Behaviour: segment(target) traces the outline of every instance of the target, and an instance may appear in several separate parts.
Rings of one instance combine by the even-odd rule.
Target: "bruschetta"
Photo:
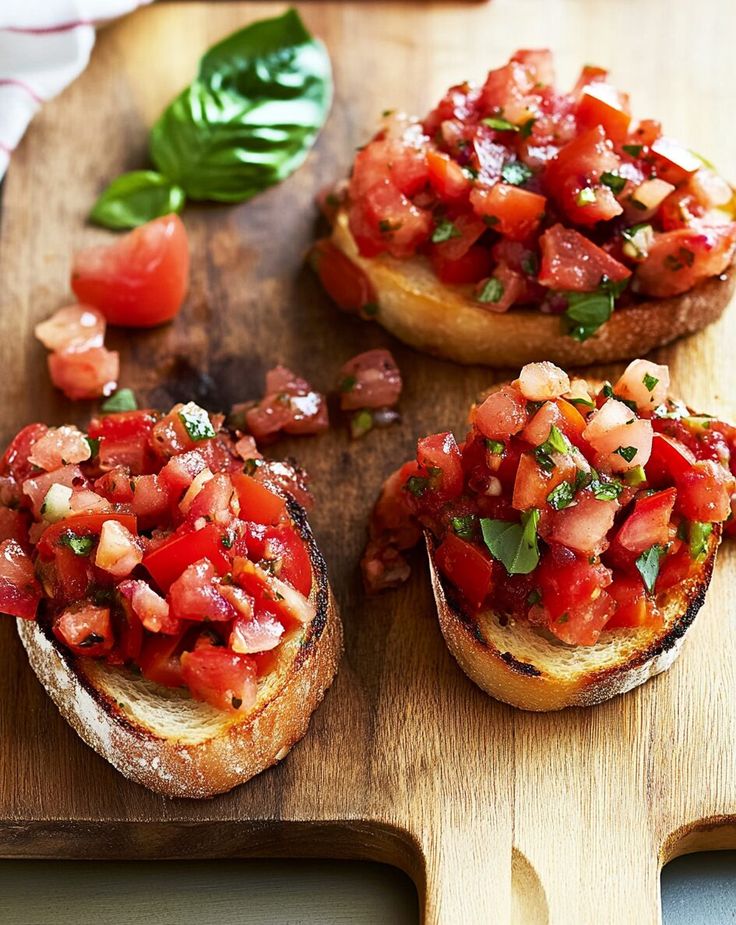
[[[736,464],[736,428],[691,410],[668,397],[668,367],[636,359],[614,385],[573,379],[550,362],[527,364],[516,381],[495,390],[471,409],[471,430],[459,446],[451,432],[420,438],[416,458],[391,475],[375,507],[363,568],[368,591],[401,583],[409,574],[404,552],[425,537],[441,631],[462,669],[491,696],[523,709],[541,711],[594,704],[631,689],[670,666],[705,597],[722,532],[730,527],[736,482],[730,467]]]
[[[733,295],[736,230],[733,190],[703,159],[662,133],[660,123],[650,119],[632,123],[628,96],[611,86],[605,69],[585,66],[571,93],[557,89],[549,51],[518,51],[505,66],[490,72],[483,86],[456,85],[422,121],[387,111],[378,134],[357,153],[349,182],[322,199],[334,230],[313,249],[312,261],[327,293],[344,309],[378,321],[400,339],[421,350],[460,362],[516,367],[534,359],[579,364],[634,357],[717,320]]]
[[[163,415],[148,410],[113,413],[94,419],[85,433],[72,426],[28,425],[13,439],[0,464],[0,611],[14,616],[32,668],[55,703],[82,739],[129,778],[166,796],[205,797],[228,790],[282,759],[305,732],[311,716],[334,677],[341,650],[341,627],[322,559],[297,496],[305,498],[295,470],[263,460],[252,439],[223,429],[222,419],[189,402]]]

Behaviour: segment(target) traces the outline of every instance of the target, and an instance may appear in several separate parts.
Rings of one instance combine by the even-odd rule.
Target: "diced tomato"
[[[314,618],[316,611],[315,605],[293,587],[248,559],[236,556],[233,563],[233,580],[253,598],[256,615],[270,613],[274,615],[286,626],[305,625]]]
[[[171,614],[168,602],[153,590],[145,581],[129,579],[120,583],[117,590],[122,597],[129,602],[130,607],[144,627],[152,633],[162,633],[166,635],[177,635],[181,633],[182,626],[180,621]]]
[[[49,558],[58,552],[61,535],[72,533],[78,536],[99,536],[105,523],[109,521],[114,521],[122,525],[132,534],[137,534],[137,520],[135,515],[113,512],[80,514],[65,519],[46,528],[39,540],[36,547],[40,557]]]
[[[619,503],[615,500],[599,500],[587,490],[577,493],[576,504],[555,512],[551,515],[551,540],[584,555],[600,555],[608,546],[608,536],[613,526],[615,516],[619,508]]]
[[[429,150],[427,154],[427,164],[429,181],[436,194],[445,202],[455,202],[466,198],[472,187],[471,181],[458,163],[442,152]]]
[[[123,600],[120,606],[111,612],[114,630],[113,631],[116,642],[115,651],[108,656],[108,660],[120,664],[137,663],[140,657],[144,638],[143,625],[137,613],[127,601]]]
[[[369,313],[377,304],[377,295],[368,277],[362,269],[348,257],[328,239],[321,239],[314,244],[310,256],[311,265],[317,274],[324,289],[337,306],[344,311],[357,314],[364,312]]]
[[[596,81],[583,87],[577,107],[576,113],[579,124],[586,127],[602,126],[608,138],[614,141],[621,141],[626,138],[629,128],[631,117],[628,96],[608,84],[600,81]]]
[[[135,476],[131,480],[132,495],[131,500],[134,515],[138,517],[142,529],[147,529],[151,526],[168,520],[168,513],[171,506],[171,498],[165,486],[156,474]]]
[[[471,606],[479,608],[490,594],[493,584],[493,563],[489,556],[476,546],[449,532],[435,552],[435,561],[442,574],[460,591]]]
[[[216,573],[214,565],[208,560],[203,558],[187,566],[181,574],[170,585],[168,598],[172,613],[178,620],[211,621],[215,622],[232,620],[237,614],[231,604],[223,598],[215,581]]]
[[[441,249],[443,245],[433,245],[430,251],[430,259],[434,270],[441,282],[450,285],[464,285],[476,283],[488,276],[492,268],[492,263],[490,253],[487,248],[480,245],[473,245],[460,257],[453,259],[447,257]]]
[[[636,499],[633,511],[627,518],[617,535],[617,541],[630,552],[641,553],[656,544],[664,546],[669,541],[669,525],[677,494],[675,487]]]
[[[162,468],[158,474],[158,479],[161,486],[170,494],[173,499],[179,500],[198,475],[204,471],[207,467],[204,457],[198,450],[191,450],[172,457]]]
[[[634,284],[636,289],[643,294],[659,298],[663,298],[681,294],[708,277],[716,276],[725,271],[732,260],[736,246],[736,222],[715,226],[702,226],[697,229],[684,228],[655,235],[655,241],[648,250],[647,257],[637,266]]]
[[[660,433],[654,433],[652,441],[652,454],[646,466],[647,480],[657,484],[668,478],[676,480],[689,471],[695,460],[694,456],[688,448],[678,441]]]
[[[566,144],[548,164],[545,177],[545,187],[548,193],[558,204],[570,221],[586,225],[608,220],[624,211],[608,187],[599,185],[602,173],[616,173],[621,163],[601,125],[596,125]],[[582,190],[592,190],[595,194],[595,201],[589,202],[587,197],[581,197]]]
[[[620,576],[616,578],[606,591],[615,601],[616,608],[613,615],[606,625],[605,629],[624,628],[637,628],[655,623],[661,622],[661,618],[651,602],[647,598],[641,578]]]
[[[543,286],[568,291],[593,291],[599,288],[604,278],[613,282],[621,282],[631,277],[631,271],[580,233],[557,224],[546,230],[540,240],[542,259],[538,280]]]
[[[208,479],[191,501],[186,512],[186,518],[190,523],[195,524],[202,518],[216,524],[222,529],[226,529],[233,520],[238,506],[235,489],[231,477],[227,473],[218,472]],[[180,504],[180,508],[185,508],[186,495]]]
[[[160,589],[166,591],[187,567],[202,559],[207,559],[215,568],[218,574],[223,575],[230,569],[230,562],[226,556],[221,534],[217,527],[212,524],[208,524],[198,531],[187,527],[181,528],[167,541],[146,555],[143,560],[143,565],[151,575]]]
[[[409,256],[428,240],[432,230],[432,218],[429,212],[415,206],[390,180],[386,179],[369,188],[358,202],[352,202],[349,211],[349,226],[363,256],[372,256],[384,250],[398,258]]]
[[[492,229],[513,240],[524,241],[536,230],[545,212],[546,197],[506,183],[497,183],[489,189],[478,188],[471,193],[471,202],[476,213],[486,218],[492,225]]]
[[[608,75],[608,71],[601,67],[593,65],[584,65],[576,83],[572,91],[572,95],[579,98],[585,88],[591,85],[606,81]]]
[[[114,642],[111,617],[109,608],[95,605],[85,600],[64,609],[54,622],[53,631],[57,638],[62,642],[76,655],[91,657],[106,655],[112,649]]]
[[[587,562],[587,558],[581,558],[561,547],[554,546],[542,558],[536,576],[544,607],[549,615],[549,630],[563,641],[573,645],[592,645],[597,641],[601,631],[610,618],[614,608],[613,602],[604,589],[611,584],[611,573],[604,565]]]
[[[83,350],[89,347],[103,347],[106,323],[104,318],[94,307],[82,305],[70,305],[56,311],[49,319],[36,325],[34,334],[49,351],[56,351],[68,349]]]
[[[47,359],[50,376],[53,384],[72,400],[86,400],[108,395],[116,389],[119,375],[119,354],[115,351],[110,351],[103,347],[88,347],[82,350],[67,349],[50,353]]]
[[[713,460],[703,460],[697,462],[688,470],[680,474],[678,481],[678,507],[689,520],[704,522],[720,522],[729,517],[731,510],[731,496],[734,490],[734,479],[730,472]]]
[[[448,432],[421,438],[417,443],[417,461],[422,471],[427,474],[429,491],[438,499],[445,501],[457,497],[462,491],[464,479],[460,451],[453,435]]]
[[[665,556],[661,563],[655,586],[656,593],[661,593],[680,584],[696,573],[699,564],[691,555],[687,545],[683,545],[680,549]]]
[[[185,227],[177,215],[168,215],[140,226],[111,244],[94,247],[78,252],[75,256],[72,270],[71,287],[81,302],[96,307],[111,324],[133,327],[151,327],[170,320],[178,313],[187,290],[189,273],[189,247]]]
[[[361,353],[347,361],[341,369],[339,377],[340,405],[343,410],[355,410],[365,408],[385,408],[395,406],[401,393],[402,385],[401,373],[391,353],[384,349],[375,349]]]
[[[272,650],[277,647],[284,633],[284,626],[270,614],[264,614],[259,617],[252,617],[248,619],[244,617],[238,617],[233,622],[229,639],[229,647],[238,653],[251,654]]]
[[[0,545],[0,612],[13,616],[31,620],[35,619],[42,592],[35,575],[32,561],[15,539],[4,539]]]
[[[551,471],[547,471],[542,468],[531,453],[523,453],[519,461],[513,492],[512,505],[516,510],[523,511],[533,508],[544,508],[547,504],[547,498],[552,490],[565,481],[573,481],[575,476],[576,468],[570,457],[562,455],[555,457],[555,466]]]
[[[308,598],[312,585],[312,566],[306,544],[292,525],[281,524],[274,527],[265,528],[262,538],[263,546],[257,558],[270,563],[274,575],[287,582],[304,596]]]
[[[502,440],[522,430],[527,422],[528,414],[526,401],[518,390],[512,386],[504,386],[489,395],[475,410],[474,423],[483,436],[493,439]]]
[[[247,427],[256,440],[271,439],[281,431],[291,434],[314,434],[323,432],[329,425],[328,410],[324,395],[312,389],[309,383],[297,376],[286,367],[278,366],[267,373],[265,396],[256,406],[248,409],[245,414]]]
[[[76,427],[65,425],[57,428],[50,428],[36,441],[28,458],[30,463],[47,471],[51,471],[68,464],[75,464],[83,462],[89,459],[91,455],[90,447],[84,436]]]
[[[180,657],[181,641],[181,636],[171,636],[156,634],[147,637],[144,641],[139,659],[139,666],[144,677],[153,682],[169,687],[181,687],[185,684],[182,674],[182,669]]]
[[[285,519],[287,515],[286,504],[284,499],[271,490],[261,482],[246,474],[236,472],[231,475],[232,482],[237,492],[240,503],[240,515],[242,519],[262,524],[276,524]]]
[[[702,167],[702,163],[698,157],[674,140],[664,136],[660,136],[650,144],[649,149],[658,177],[677,185],[686,180]]]
[[[102,418],[92,420],[88,429],[88,436],[93,439],[99,439],[99,464],[102,469],[109,469],[119,466],[127,466],[133,474],[141,474],[151,472],[155,459],[150,440],[157,417],[152,411],[134,411],[109,414]]]
[[[206,702],[217,709],[227,712],[246,712],[255,704],[257,693],[257,678],[254,660],[249,655],[239,654],[225,647],[210,646],[199,648],[192,652],[184,652],[181,657],[182,678],[195,699]]]
[[[28,517],[26,512],[0,505],[0,542],[11,539],[17,541],[23,548],[27,545],[29,539],[28,522]]]
[[[34,423],[26,426],[16,435],[7,448],[0,464],[0,469],[3,475],[8,475],[20,483],[32,475],[38,470],[29,460],[34,444],[49,430],[45,424]]]

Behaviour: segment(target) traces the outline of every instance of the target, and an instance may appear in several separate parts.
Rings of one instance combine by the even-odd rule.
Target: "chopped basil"
[[[624,486],[619,480],[610,478],[608,479],[602,479],[597,475],[592,478],[589,486],[596,500],[603,501],[610,501],[617,500],[623,490]]]
[[[71,549],[76,556],[83,557],[89,555],[94,545],[95,539],[89,535],[81,536],[71,532],[62,533],[59,539],[61,544]]]
[[[250,458],[244,461],[243,472],[248,475],[254,475],[259,468],[264,465],[264,459]]]
[[[682,419],[683,423],[690,429],[703,430],[709,429],[713,424],[714,420],[712,416],[700,414],[702,415],[688,415]]]
[[[645,222],[636,224],[622,230],[621,235],[626,242],[623,247],[624,253],[635,259],[641,259],[647,255],[649,247],[653,240],[653,230],[651,224]]]
[[[624,404],[636,413],[637,410],[637,405],[633,400],[626,399],[615,393],[610,383],[605,382],[601,390],[602,394],[607,398],[612,398]]]
[[[594,408],[595,406],[594,402],[588,398],[588,399],[581,397],[568,397],[564,399],[569,403],[575,405],[575,406],[580,405],[587,408]]]
[[[539,465],[546,471],[551,471],[555,468],[555,464],[552,458],[552,453],[567,453],[569,450],[569,443],[559,429],[552,424],[547,440],[535,449],[535,457]]]
[[[579,206],[584,206],[590,204],[594,204],[596,201],[596,191],[589,187],[585,187],[578,192],[576,199],[576,204]]]
[[[632,145],[628,144],[622,146],[623,151],[630,155],[633,158],[638,158],[643,150],[643,145]]]
[[[626,472],[624,478],[627,485],[635,487],[645,482],[647,477],[644,468],[640,465],[637,466]]]
[[[221,542],[223,546],[227,549],[232,548],[234,542],[234,538],[231,533],[227,533],[221,536]]]
[[[102,412],[120,412],[137,410],[138,406],[134,394],[130,388],[123,388],[116,392],[101,405]]]
[[[671,271],[676,272],[685,268],[693,265],[695,258],[694,252],[688,248],[681,246],[678,250],[676,255],[672,254],[668,255],[664,260],[664,266]]]
[[[563,316],[568,335],[579,341],[583,342],[589,338],[610,318],[613,311],[614,303],[613,292],[599,290],[592,292],[571,292],[565,293],[568,306]]]
[[[358,439],[368,433],[374,427],[374,420],[373,413],[368,409],[361,409],[354,414],[350,421],[350,427],[351,435],[354,439]]]
[[[523,257],[520,263],[522,271],[528,276],[532,277],[536,277],[538,273],[538,261],[536,256],[534,253],[530,253]]]
[[[412,476],[407,481],[406,486],[407,490],[416,497],[421,497],[427,490],[429,486],[429,481],[426,477]]]
[[[531,135],[533,127],[537,118],[531,117],[523,123],[519,130],[520,134],[520,137],[526,139]]]
[[[339,390],[344,393],[349,392],[354,388],[357,383],[356,377],[352,375],[349,375],[342,380],[339,385]]]
[[[615,195],[622,191],[627,182],[626,178],[612,172],[606,171],[601,174],[600,179],[601,183],[608,187]]]
[[[85,438],[90,450],[91,458],[93,458],[98,455],[99,451],[100,443],[100,438],[91,438],[87,435]]]
[[[493,129],[499,131],[512,131],[516,132],[520,131],[519,127],[505,119],[498,117],[489,117],[482,120],[483,124],[487,125]]]
[[[631,462],[636,455],[638,451],[636,447],[630,446],[620,446],[613,452],[622,457],[626,462]]]
[[[566,624],[569,620],[569,613],[565,612],[558,618],[556,622],[562,624]]]
[[[489,227],[493,227],[499,224],[500,219],[496,216],[492,215],[484,215],[481,220]]]
[[[504,285],[497,279],[491,276],[483,285],[476,297],[477,301],[484,303],[497,302],[502,298],[504,291]]]
[[[539,561],[539,552],[537,534],[537,527],[540,513],[537,508],[522,513],[520,523],[484,518],[480,521],[484,541],[492,556],[503,564],[508,574],[529,574],[535,569]]]
[[[503,454],[505,448],[505,444],[501,441],[486,438],[485,442],[487,448],[492,455],[499,456]]]
[[[691,557],[698,560],[708,552],[709,539],[712,533],[713,527],[712,523],[706,523],[694,521],[690,523],[689,532],[689,544]]]
[[[533,176],[533,172],[524,163],[517,161],[509,161],[503,165],[501,172],[502,179],[507,183],[517,186],[521,185],[527,181]]]
[[[472,514],[453,517],[451,521],[452,527],[455,533],[463,539],[470,539],[473,537],[477,518]]]
[[[570,506],[574,498],[575,492],[575,486],[569,482],[562,482],[551,491],[546,498],[548,502],[554,510],[561,510]]]
[[[648,373],[646,373],[643,378],[643,383],[648,391],[652,392],[658,383],[659,379],[653,376]]]
[[[660,558],[664,553],[664,549],[660,544],[655,544],[646,550],[636,559],[635,564],[642,578],[645,587],[650,594],[653,593],[659,572],[660,564]]]
[[[207,412],[193,402],[189,402],[178,412],[178,416],[191,440],[197,442],[213,438],[216,436],[215,432]]]
[[[447,219],[442,219],[436,226],[432,235],[432,243],[439,244],[455,238],[462,237],[461,233],[453,223]]]
[[[541,601],[542,597],[538,589],[533,589],[527,597],[527,604],[530,606],[537,604]]]

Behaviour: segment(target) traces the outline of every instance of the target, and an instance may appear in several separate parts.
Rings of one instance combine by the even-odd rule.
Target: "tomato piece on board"
[[[471,202],[476,213],[485,218],[493,230],[513,240],[524,241],[536,230],[544,214],[547,201],[545,196],[505,183],[497,183],[489,189],[478,188],[471,193]]]
[[[272,491],[261,482],[244,473],[234,472],[230,477],[239,499],[240,505],[240,517],[245,520],[263,524],[275,524],[287,517],[286,503],[284,499]]]
[[[427,483],[426,490],[432,493],[435,499],[445,501],[456,497],[462,492],[464,477],[460,451],[452,433],[446,432],[421,438],[417,444],[417,461],[421,469],[426,475]]]
[[[152,327],[171,320],[180,309],[188,287],[189,267],[189,248],[186,230],[180,218],[173,214],[159,218],[140,226],[111,244],[93,247],[79,252],[75,255],[72,269],[71,286],[79,300],[98,309],[111,324],[130,327]]]
[[[310,254],[310,263],[326,292],[339,308],[349,313],[369,315],[377,306],[377,295],[368,277],[363,270],[329,240],[327,237],[315,243]]]
[[[226,712],[244,712],[251,708],[256,701],[257,687],[256,662],[248,655],[240,654],[222,646],[205,646],[181,654],[182,678],[194,698]]]
[[[38,605],[42,595],[41,586],[36,578],[32,561],[15,539],[6,539],[0,545],[0,612],[13,616],[31,620],[35,619]]]
[[[116,388],[119,375],[119,353],[103,347],[89,347],[84,350],[67,349],[49,354],[47,360],[50,377],[54,386],[59,389],[71,400],[88,400],[108,395]]]
[[[342,367],[339,374],[340,404],[342,410],[356,410],[366,408],[389,408],[396,404],[400,396],[402,388],[402,380],[399,368],[391,353],[384,349],[373,349],[361,353],[348,360]]]
[[[621,282],[631,277],[631,270],[622,264],[583,235],[575,230],[556,224],[544,232],[540,239],[541,255],[541,265],[538,282],[550,288],[568,291],[593,291],[599,288],[604,278],[613,282]]]
[[[492,590],[493,582],[493,563],[490,557],[478,547],[449,532],[435,552],[435,561],[440,571],[463,595],[472,606],[479,608]]]
[[[222,535],[215,525],[208,524],[198,531],[187,527],[181,528],[167,541],[144,557],[143,565],[162,590],[167,591],[171,585],[187,567],[202,559],[207,559],[221,576],[230,569],[230,563],[225,554],[225,548],[222,542]]]

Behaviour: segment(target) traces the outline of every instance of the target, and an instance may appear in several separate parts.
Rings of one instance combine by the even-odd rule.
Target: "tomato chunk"
[[[541,284],[551,288],[569,291],[593,291],[599,288],[603,281],[621,282],[631,277],[631,271],[580,233],[557,224],[545,231],[540,240],[542,259],[540,273],[538,279]]]
[[[224,647],[210,646],[183,653],[181,657],[181,676],[194,698],[203,701],[220,710],[235,713],[248,711],[255,703],[257,692],[257,683],[255,661],[248,655],[236,653]]]
[[[493,563],[489,556],[477,547],[449,532],[435,552],[436,564],[442,573],[463,595],[472,606],[479,608],[491,592],[493,583]]]
[[[168,590],[171,585],[187,567],[202,559],[208,560],[215,568],[219,574],[225,574],[231,565],[225,554],[225,547],[222,542],[222,535],[216,526],[209,524],[198,530],[193,530],[187,527],[181,529],[166,542],[145,556],[142,563],[161,589]]]

